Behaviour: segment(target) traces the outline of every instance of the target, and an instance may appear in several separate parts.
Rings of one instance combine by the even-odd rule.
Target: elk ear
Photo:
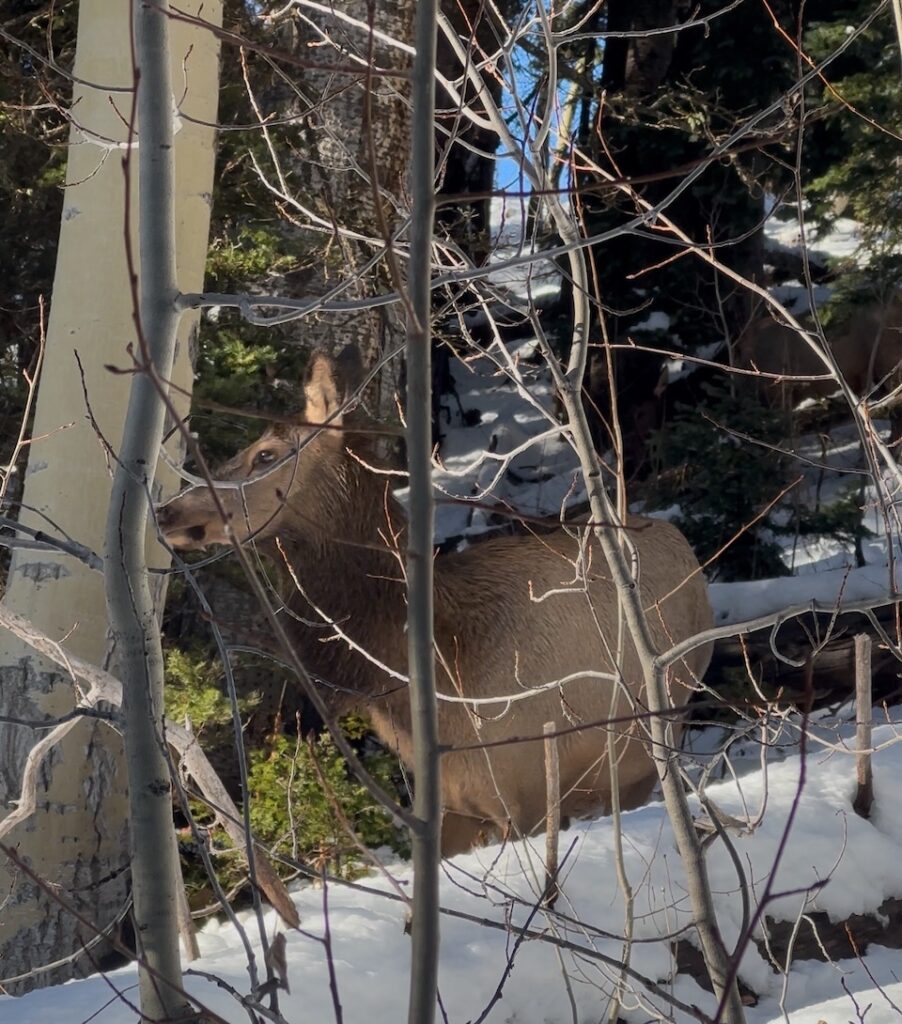
[[[303,416],[304,420],[309,423],[323,423],[328,420],[335,425],[341,425],[341,416],[336,414],[344,401],[339,381],[339,373],[336,361],[331,355],[323,352],[316,352],[311,357],[307,370],[304,388],[306,399],[306,405]]]
[[[347,345],[336,358],[324,352],[314,353],[309,361],[305,385],[306,405],[304,420],[309,423],[321,423],[329,420],[330,424],[341,425],[343,416],[335,414],[360,385],[364,375],[362,359],[357,345]]]
[[[304,392],[307,398],[307,405],[304,411],[304,420],[308,423],[324,423],[328,420],[336,426],[341,426],[343,418],[339,411],[348,398],[356,391],[363,379],[363,361],[356,345],[348,345],[335,357],[324,352],[315,352],[310,358]]]

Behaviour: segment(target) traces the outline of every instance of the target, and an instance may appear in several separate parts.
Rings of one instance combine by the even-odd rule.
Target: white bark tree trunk
[[[75,86],[66,191],[43,377],[40,384],[21,515],[22,522],[53,534],[64,532],[100,553],[111,483],[106,455],[89,422],[75,352],[81,358],[88,401],[104,438],[117,445],[122,433],[131,377],[111,374],[105,366],[130,367],[126,346],[135,343],[132,296],[125,259],[125,200],[122,161],[131,101],[130,5],[120,4],[114,13],[103,0],[81,0],[75,76],[100,87]],[[120,740],[105,726],[81,722],[45,763],[43,808],[10,838],[36,873],[54,885],[92,921],[102,928],[122,909],[128,890],[125,789]],[[86,660],[103,664],[107,659],[107,621],[102,578],[70,557],[17,551],[12,563],[5,603]],[[75,951],[88,936],[35,886],[0,865],[0,890],[11,895],[0,913],[0,983]],[[213,130],[181,119],[175,140],[178,273],[182,291],[202,288],[213,177]],[[66,712],[73,704],[72,682],[10,634],[0,634],[0,712],[36,720]],[[216,122],[219,44],[211,34],[176,21],[172,26],[172,88],[184,112],[203,122]],[[3,725],[0,729],[0,788],[5,806],[17,796],[23,762],[35,737],[29,728]],[[180,325],[173,380],[180,388],[191,389],[190,347],[196,322],[185,316]],[[29,980],[28,985],[62,981],[88,966],[78,960]],[[220,2],[189,3],[187,7],[208,21],[221,18]],[[162,492],[178,488],[171,473],[160,472],[156,487]],[[159,548],[151,554],[162,564]]]

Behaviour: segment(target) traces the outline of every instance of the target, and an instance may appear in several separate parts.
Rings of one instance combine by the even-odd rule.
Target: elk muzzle
[[[177,550],[192,550],[202,548],[210,544],[226,542],[221,515],[201,489],[184,492],[156,509],[156,520],[166,542]]]

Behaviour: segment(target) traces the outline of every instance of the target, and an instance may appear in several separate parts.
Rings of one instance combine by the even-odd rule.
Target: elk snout
[[[177,549],[189,549],[205,547],[210,542],[209,529],[210,519],[198,508],[192,516],[190,504],[179,498],[175,498],[167,504],[157,507],[156,512],[157,523],[167,543]]]

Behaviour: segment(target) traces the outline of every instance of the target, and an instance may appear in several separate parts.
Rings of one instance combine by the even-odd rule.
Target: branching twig
[[[73,679],[87,684],[88,689],[80,698],[88,709],[101,702],[119,707],[122,700],[122,683],[107,672],[66,652],[56,643],[23,618],[0,603],[0,624],[52,662],[61,666]],[[245,850],[245,836],[240,824],[241,815],[199,744],[195,735],[176,723],[165,722],[166,739],[179,754],[186,772],[195,780],[205,798],[219,817],[228,835],[238,849]],[[43,757],[73,726],[74,720],[64,721],[34,747],[30,753],[24,770],[21,795],[17,808],[0,823],[0,837],[8,835],[11,829],[31,815],[35,810],[37,777]],[[269,861],[258,849],[258,880],[264,893],[289,926],[297,927],[299,920],[296,909],[284,886]]]

